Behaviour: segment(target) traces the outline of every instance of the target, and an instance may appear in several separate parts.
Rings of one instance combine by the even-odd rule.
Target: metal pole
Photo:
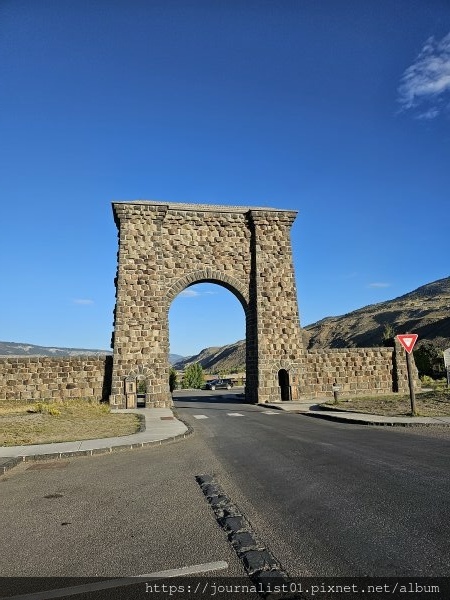
[[[412,416],[417,416],[415,401],[415,396],[414,383],[412,373],[412,360],[411,353],[406,352],[407,371],[410,395],[411,408],[411,412]]]

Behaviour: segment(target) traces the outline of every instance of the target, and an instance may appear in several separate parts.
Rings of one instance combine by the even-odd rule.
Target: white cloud
[[[81,305],[89,305],[94,304],[94,301],[90,299],[75,299],[74,298],[73,303]]]
[[[179,296],[182,297],[196,297],[200,295],[196,290],[189,288],[188,288],[180,292]]]
[[[432,108],[423,113],[422,113],[416,116],[417,119],[424,120],[430,120],[434,118],[439,115],[440,111],[436,108]]]
[[[433,119],[443,110],[445,98],[450,94],[450,33],[439,41],[432,37],[428,39],[415,61],[403,74],[398,89],[398,100],[403,110],[416,108],[420,110],[419,119]]]
[[[391,284],[386,282],[375,282],[368,284],[368,287],[371,288],[385,288],[390,287]]]

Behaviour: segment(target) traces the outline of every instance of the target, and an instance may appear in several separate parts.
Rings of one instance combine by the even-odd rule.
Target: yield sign
[[[396,336],[398,340],[404,348],[406,352],[411,353],[416,342],[418,338],[418,334],[400,334]]]

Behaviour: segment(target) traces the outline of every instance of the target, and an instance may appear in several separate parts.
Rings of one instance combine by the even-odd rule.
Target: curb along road
[[[152,447],[184,439],[193,433],[192,427],[181,419],[173,409],[128,409],[128,412],[134,412],[140,415],[142,422],[139,433],[121,437],[37,445],[33,446],[0,447],[0,476],[22,462],[37,460],[48,460],[63,459],[80,456],[91,456],[108,453]],[[333,410],[324,410],[320,404],[289,402],[284,403],[266,403],[259,406],[336,422],[369,426],[424,427],[433,426],[450,427],[450,417],[391,417]],[[90,447],[82,448],[83,444]]]
[[[111,438],[101,438],[97,440],[88,440],[37,445],[31,446],[9,446],[0,448],[0,476],[24,461],[54,460],[85,456],[92,456],[116,452],[146,448],[179,441],[193,434],[194,430],[189,424],[185,422],[171,409],[145,409],[149,411],[163,411],[170,414],[159,416],[148,412],[143,414],[141,409],[129,409],[129,412],[139,413],[143,422],[138,433],[126,436]],[[66,449],[76,445],[82,446],[84,444],[92,447],[84,449]],[[152,431],[156,422],[160,431],[156,434]],[[128,443],[123,443],[128,439]]]

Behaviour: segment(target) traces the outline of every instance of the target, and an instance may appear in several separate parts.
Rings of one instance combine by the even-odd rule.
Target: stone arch
[[[110,403],[123,408],[126,402],[123,386],[124,378],[140,370],[148,374],[147,406],[170,406],[172,402],[169,386],[168,340],[168,313],[172,299],[185,288],[200,282],[218,283],[232,292],[242,305],[246,318],[246,402],[273,402],[279,399],[278,376],[272,367],[276,361],[290,361],[291,370],[305,361],[299,319],[290,238],[290,230],[297,212],[267,208],[183,204],[152,201],[113,202],[114,219],[118,228],[119,242],[113,340],[113,366]]]
[[[238,299],[246,314],[248,307],[248,290],[237,280],[230,276],[213,269],[204,269],[191,272],[180,278],[167,292],[166,298],[169,306],[177,295],[185,289],[193,285],[206,282],[221,285],[230,291]]]

